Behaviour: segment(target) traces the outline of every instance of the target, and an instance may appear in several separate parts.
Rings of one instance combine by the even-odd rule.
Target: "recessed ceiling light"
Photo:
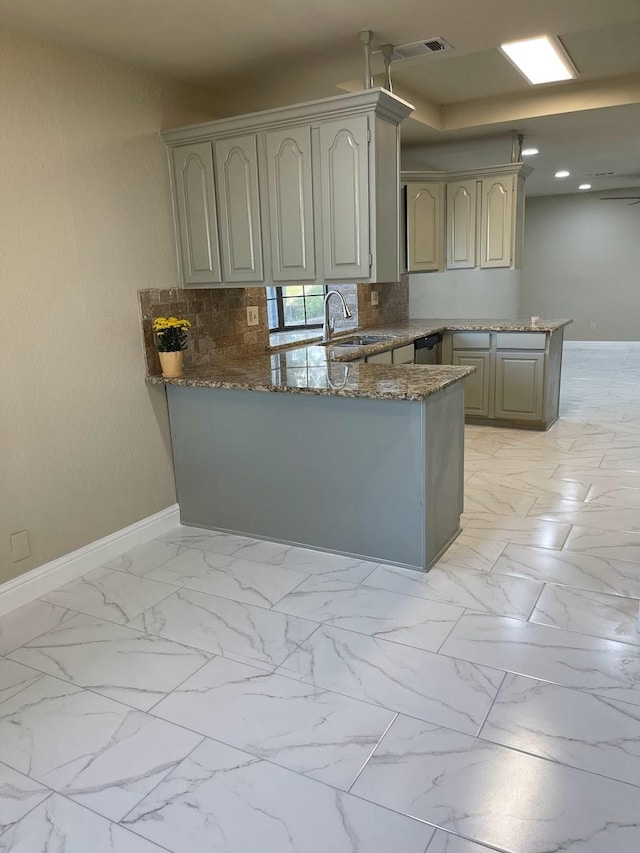
[[[591,189],[591,184],[587,183],[583,183],[585,184],[580,184],[578,188],[580,190],[586,190]]]
[[[523,156],[531,156],[535,155],[539,153],[539,149],[535,148],[531,147],[533,148],[527,148],[523,149],[521,153],[522,153]]]
[[[570,172],[566,170],[560,170],[555,173],[555,177],[558,178],[565,178],[569,176],[570,176]]]
[[[568,55],[557,38],[549,36],[528,39],[501,44],[501,49],[507,57],[527,80],[533,85],[572,79],[577,76],[577,71]]]

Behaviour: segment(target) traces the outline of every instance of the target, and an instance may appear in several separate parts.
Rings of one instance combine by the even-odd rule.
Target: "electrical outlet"
[[[596,330],[596,323],[594,322],[590,322],[588,327],[590,332],[595,332]]]
[[[374,306],[378,306],[379,302],[378,296],[378,292],[374,290],[372,291],[371,292],[371,305]]]
[[[259,325],[259,310],[257,306],[250,306],[246,308],[247,320],[247,326],[255,326]]]
[[[18,562],[31,556],[29,537],[27,530],[23,530],[10,534],[10,540],[13,558],[13,562]]]

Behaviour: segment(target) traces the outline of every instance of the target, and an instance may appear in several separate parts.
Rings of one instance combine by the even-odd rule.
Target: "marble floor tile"
[[[124,825],[177,853],[215,851],[222,853],[248,853],[259,850],[265,853],[388,853],[424,853],[435,831],[432,827],[376,806],[221,744],[207,740],[125,818]]]
[[[344,573],[344,580],[356,583],[368,575],[375,567],[376,563],[315,550],[290,546],[279,543],[253,539],[237,535],[186,527],[182,527],[162,537],[167,541],[188,545],[193,548],[272,566],[276,565],[308,574],[331,572]]]
[[[534,507],[527,516],[544,520],[610,531],[640,531],[640,508],[603,507],[595,503],[586,504],[581,502],[566,501],[553,507]]]
[[[516,448],[506,448],[496,451],[494,458],[501,461],[512,460],[516,462],[524,461],[535,462],[548,465],[553,464],[571,464],[585,468],[596,468],[600,466],[603,458],[602,453],[581,454],[568,451],[561,452],[527,446]]]
[[[530,613],[542,588],[541,584],[531,581],[458,566],[437,564],[427,574],[384,565],[379,566],[363,583],[370,586],[470,609],[517,617],[526,619]]]
[[[401,595],[402,590],[390,591],[375,583],[369,588],[367,578],[361,585],[348,583],[323,575],[315,575],[306,580],[274,607],[276,611],[419,648],[434,651],[438,649],[463,612],[463,608],[440,602],[423,600],[412,595]],[[405,573],[424,577],[422,573],[406,569]],[[379,566],[370,577],[387,567]]]
[[[479,735],[484,739],[621,781],[640,786],[640,707],[611,700],[587,693],[508,673]]]
[[[530,621],[553,626],[591,635],[620,641],[640,645],[640,634],[638,630],[638,620],[640,609],[640,600],[633,598],[627,598],[617,595],[610,595],[560,586],[546,585],[530,617]]]
[[[573,526],[564,546],[564,550],[571,551],[577,551],[592,556],[630,561],[636,564],[640,563],[640,531],[612,531],[582,526]]]
[[[609,506],[626,507],[640,509],[640,488],[634,488],[626,486],[619,486],[609,483],[599,483],[591,486],[586,497],[584,499],[586,503],[595,502],[601,505]]]
[[[619,468],[631,471],[640,472],[640,454],[637,446],[627,448],[615,449],[606,449],[602,462],[602,467],[609,468]]]
[[[462,617],[442,647],[441,653],[479,664],[550,681],[569,687],[586,690],[607,697],[640,705],[640,648],[632,645],[593,637],[556,628],[498,616],[469,614]]]
[[[559,465],[553,475],[553,479],[567,481],[579,482],[591,486],[597,484],[612,484],[618,486],[627,486],[633,488],[640,488],[640,472],[606,468],[602,466],[593,470],[572,465]]]
[[[513,515],[525,517],[535,502],[535,497],[516,489],[493,486],[480,487],[468,483],[464,495],[464,504],[465,512],[490,512],[501,515]]]
[[[472,841],[465,839],[442,830],[438,829],[435,834],[429,847],[426,853],[495,853],[495,848],[490,848]]]
[[[0,658],[0,703],[9,698],[16,693],[43,676],[44,675],[40,672],[12,661]]]
[[[512,516],[496,516],[490,513],[474,513],[465,528],[465,532],[475,537],[510,543],[555,549],[561,549],[570,532],[570,525],[527,518],[520,518]]]
[[[98,568],[44,596],[43,601],[120,624],[125,624],[146,609],[169,595],[174,591],[171,586],[131,574],[104,568]]]
[[[536,497],[551,497],[555,496],[566,499],[579,500],[584,500],[589,488],[586,484],[572,480],[554,479],[555,466],[547,469],[525,473],[515,474],[503,473],[499,474],[490,471],[474,473],[466,482],[467,487],[504,488],[517,489],[528,495]]]
[[[59,626],[11,653],[10,659],[143,710],[148,709],[206,662],[210,656],[197,650],[82,614],[78,614]]]
[[[446,724],[461,731],[473,733],[477,731],[497,692],[504,673],[493,668],[477,666],[432,653],[334,628],[322,626],[291,655],[277,671],[315,686],[338,692],[405,714],[438,723]]]
[[[348,790],[394,717],[393,712],[234,661],[219,657],[214,659],[153,709],[153,714],[243,750],[341,789]]]
[[[602,853],[607,850],[619,853],[635,853],[640,843],[640,789],[635,787],[521,753],[456,732],[411,719],[397,718],[351,790],[354,794],[487,845],[516,853],[546,853],[551,850],[572,853]]]
[[[16,770],[113,820],[119,820],[150,791],[174,767],[202,741],[201,736],[59,680],[47,676],[0,705],[0,760]]]
[[[598,592],[640,598],[640,576],[634,563],[565,550],[559,551],[515,545],[508,545],[494,565],[492,572],[506,574]]]
[[[57,794],[53,794],[8,831],[0,837],[0,853],[67,853],[162,853],[166,850]]]
[[[3,850],[1,837],[4,832],[17,823],[31,810],[52,794],[50,789],[4,764],[0,763],[0,850]]]
[[[160,539],[156,539],[143,544],[104,564],[103,568],[129,572],[136,575],[143,576],[179,554],[183,549],[182,544],[178,542],[174,543]]]
[[[239,602],[185,589],[175,593],[131,622],[130,626],[157,636],[194,646],[209,652],[240,658],[249,662],[258,661],[276,667],[305,639],[316,629],[316,623]]]
[[[0,655],[5,655],[27,642],[55,627],[76,614],[63,608],[36,600],[5,614],[0,616]]]
[[[147,577],[182,587],[204,592],[263,607],[270,607],[298,585],[309,575],[305,573],[277,566],[270,566],[209,551],[190,549],[151,572]]]
[[[466,567],[482,571],[489,571],[501,554],[507,543],[469,535],[463,531],[437,562],[436,566],[446,566],[450,565]]]

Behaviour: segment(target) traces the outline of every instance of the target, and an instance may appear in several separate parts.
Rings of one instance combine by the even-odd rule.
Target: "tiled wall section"
[[[205,367],[224,360],[233,360],[263,353],[269,348],[265,287],[237,288],[142,290],[139,294],[147,369],[149,374],[158,374],[160,370],[159,361],[152,331],[152,319],[161,316],[175,316],[188,319],[192,324],[188,347],[185,351],[185,367]],[[342,320],[341,308],[337,299],[331,300],[330,307],[336,331],[370,328],[408,319],[409,291],[406,275],[401,283],[329,285],[342,292],[353,314],[353,319]],[[260,322],[257,327],[247,327],[245,310],[249,306],[258,306]],[[371,306],[371,290],[378,291],[379,306]]]
[[[409,295],[408,276],[403,275],[401,282],[380,284],[358,284],[358,314],[359,328],[364,329],[406,320],[409,316]],[[379,304],[375,307],[371,303],[371,290],[377,291]]]
[[[189,336],[189,344],[184,355],[185,367],[206,366],[222,361],[240,358],[265,352],[269,344],[266,305],[266,292],[264,288],[255,288],[142,290],[139,294],[147,369],[150,374],[157,374],[161,371],[152,331],[152,319],[161,316],[175,316],[188,319],[193,324]],[[246,310],[247,306],[258,306],[260,323],[257,327],[247,327]]]

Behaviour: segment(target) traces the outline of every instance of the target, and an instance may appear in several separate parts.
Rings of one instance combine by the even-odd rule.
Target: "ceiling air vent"
[[[395,46],[392,58],[394,62],[412,59],[418,57],[453,50],[452,46],[442,37],[435,37],[416,42]]]

